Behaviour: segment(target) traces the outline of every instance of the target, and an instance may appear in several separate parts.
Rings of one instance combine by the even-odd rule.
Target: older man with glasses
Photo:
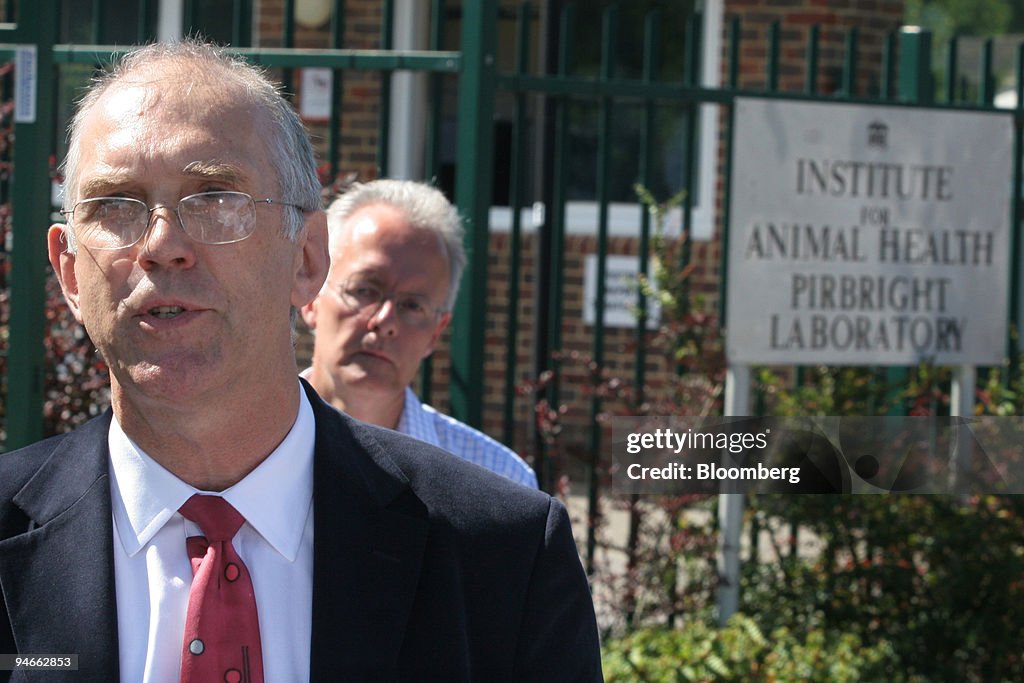
[[[261,72],[211,46],[187,42],[136,49],[92,87],[79,106],[70,129],[64,223],[48,229],[49,256],[69,305],[110,368],[112,410],[73,431],[0,456],[0,651],[15,668],[47,667],[45,672],[0,670],[0,680],[162,683],[441,680],[477,681],[600,680],[600,661],[593,606],[563,505],[541,492],[528,490],[419,441],[351,419],[328,406],[295,374],[294,313],[319,294],[330,265],[313,150],[299,117]],[[357,288],[347,295],[400,303],[408,320],[420,315],[412,296]]]
[[[422,360],[433,352],[451,317],[465,261],[461,222],[457,211],[439,190],[420,182],[385,179],[354,185],[328,208],[331,268],[321,295],[302,309],[303,318],[315,334],[312,366],[302,373],[325,401],[361,420],[406,433],[524,485],[537,488],[535,472],[516,454],[490,437],[420,402],[410,387]]]

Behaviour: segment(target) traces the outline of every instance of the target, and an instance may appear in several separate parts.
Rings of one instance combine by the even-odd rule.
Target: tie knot
[[[230,542],[245,520],[243,516],[229,503],[219,496],[203,495],[195,494],[178,510],[183,516],[199,525],[208,541],[217,541]]]

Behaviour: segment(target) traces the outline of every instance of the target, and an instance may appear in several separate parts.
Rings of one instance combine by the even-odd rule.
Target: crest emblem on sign
[[[873,121],[868,126],[868,146],[872,147],[885,148],[887,147],[888,126],[884,123],[880,121]]]

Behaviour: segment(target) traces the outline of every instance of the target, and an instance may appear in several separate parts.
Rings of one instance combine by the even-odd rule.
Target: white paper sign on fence
[[[636,256],[616,255],[608,255],[606,259],[604,311],[603,324],[607,327],[632,328],[637,327],[637,305],[639,285],[638,260]],[[597,254],[589,254],[585,256],[584,279],[584,303],[583,316],[585,325],[593,326],[596,321],[596,313],[598,258]],[[647,298],[647,329],[657,329],[660,321],[660,306],[656,298],[651,297]],[[648,272],[652,274],[654,267],[653,260],[648,267]]]

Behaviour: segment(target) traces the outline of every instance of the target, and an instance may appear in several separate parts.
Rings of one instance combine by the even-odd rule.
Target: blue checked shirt
[[[447,415],[440,413],[430,406],[422,403],[411,389],[406,387],[404,406],[398,426],[398,431],[446,450],[460,457],[490,470],[515,482],[534,488],[538,487],[536,476],[532,469],[513,451],[489,436]]]

